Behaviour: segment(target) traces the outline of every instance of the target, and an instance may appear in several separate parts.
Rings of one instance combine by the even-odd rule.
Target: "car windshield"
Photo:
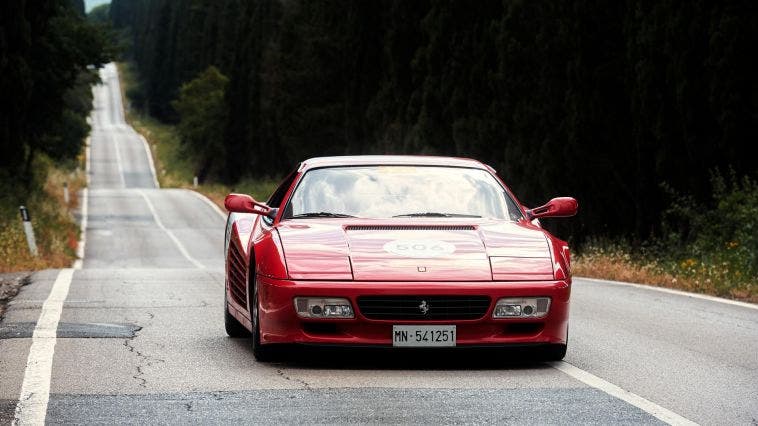
[[[323,168],[308,171],[300,181],[285,210],[285,218],[336,217],[383,218],[398,217],[473,217],[518,220],[522,214],[496,179],[489,172],[480,169],[453,167],[421,166],[356,166]]]

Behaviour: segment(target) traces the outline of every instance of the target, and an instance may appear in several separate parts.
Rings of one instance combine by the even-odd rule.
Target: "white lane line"
[[[698,424],[667,409],[656,404],[636,394],[625,390],[620,387],[564,361],[548,363],[554,368],[590,386],[639,408],[666,423],[672,425],[696,425]]]
[[[44,425],[49,398],[53,359],[58,325],[64,302],[67,296],[72,279],[74,270],[69,268],[60,270],[49,295],[42,307],[41,313],[34,330],[32,338],[32,343],[28,357],[19,401],[16,406],[13,425]]]
[[[91,155],[91,138],[92,137],[88,136],[85,142],[85,173],[86,185],[89,186],[91,179],[91,159],[90,161]]]
[[[227,215],[211,200],[203,194],[193,190],[185,189],[187,191],[210,206],[223,220],[227,220]]]
[[[74,261],[73,266],[74,269],[82,269],[86,239],[86,232],[88,221],[88,188],[90,185],[90,176],[91,164],[90,160],[91,156],[90,148],[91,144],[91,138],[89,135],[85,141],[85,172],[86,186],[82,191],[82,198],[80,202],[80,211],[81,215],[80,222],[80,238],[78,243],[76,252],[77,260]]]
[[[117,168],[122,186],[124,188],[126,188],[126,184],[125,179],[123,167],[118,144],[115,136],[111,134],[111,138],[115,149],[116,160],[117,164]]]
[[[752,309],[758,310],[758,305],[749,303],[732,300],[718,297],[672,289],[641,284],[617,281],[582,277],[573,277],[576,279],[602,283],[607,283],[615,285],[629,286],[637,288],[660,292],[699,299]]]
[[[80,238],[77,247],[76,255],[77,259],[73,265],[73,269],[82,269],[86,240],[86,232],[88,221],[88,189],[86,186],[82,191],[82,196],[80,210],[81,214],[80,225]]]
[[[115,98],[113,94],[113,85],[112,80],[113,82],[114,76],[112,72],[108,77],[108,89],[109,93],[108,95],[109,99],[111,123],[110,124],[114,125],[118,123],[118,119],[116,111],[117,111],[114,104],[115,102]]]
[[[201,269],[205,269],[205,266],[192,257],[189,253],[184,246],[174,234],[171,230],[165,227],[159,217],[153,205],[149,199],[142,190],[138,191],[145,201],[157,225],[170,237],[177,247],[187,260],[194,264],[197,268]]]
[[[149,145],[144,136],[136,132],[136,130],[132,129],[139,137],[142,140],[146,155],[148,160],[149,166],[154,184],[156,188],[160,188],[160,184],[159,184],[152,154]]]

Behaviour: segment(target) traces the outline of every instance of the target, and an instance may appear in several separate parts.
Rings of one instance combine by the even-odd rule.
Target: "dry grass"
[[[755,285],[750,280],[736,281],[728,275],[723,265],[709,265],[690,258],[680,262],[671,262],[648,260],[632,256],[629,249],[618,247],[588,247],[572,261],[572,275],[644,284],[724,297],[758,304],[758,292]]]
[[[0,219],[0,272],[9,272],[69,267],[74,259],[79,237],[79,228],[71,213],[79,204],[78,191],[85,186],[85,176],[81,168],[77,171],[53,166],[49,160],[39,159],[39,167],[47,169],[46,179],[40,190],[26,194],[24,202],[30,212],[39,255],[35,257],[29,251],[21,220],[15,206],[6,210]],[[63,188],[64,181],[69,183],[70,202],[68,206],[64,203]]]

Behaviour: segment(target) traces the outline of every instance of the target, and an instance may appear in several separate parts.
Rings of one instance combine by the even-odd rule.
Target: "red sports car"
[[[224,203],[229,212],[225,240],[226,266],[225,301],[225,331],[232,337],[252,336],[253,354],[259,360],[270,360],[282,344],[396,347],[534,347],[544,359],[561,360],[566,353],[571,283],[569,245],[540,227],[538,217],[573,216],[579,206],[573,198],[556,198],[539,208],[525,209],[490,167],[472,159],[417,156],[351,156],[315,158],[301,162],[264,204],[244,194],[229,194]]]

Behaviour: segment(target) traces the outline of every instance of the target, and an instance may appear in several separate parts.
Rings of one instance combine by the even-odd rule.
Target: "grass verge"
[[[643,284],[723,297],[758,304],[758,295],[754,277],[744,276],[738,271],[730,270],[730,264],[723,262],[710,262],[706,260],[698,260],[693,257],[686,257],[680,260],[660,255],[647,255],[636,252],[629,247],[622,244],[595,241],[583,248],[572,262],[572,274],[578,276]]]
[[[84,172],[76,163],[57,165],[45,157],[40,157],[35,160],[35,168],[37,175],[29,186],[12,182],[0,182],[3,189],[0,201],[0,272],[10,272],[69,267],[75,259],[80,230],[71,212],[79,205],[78,193],[86,184]],[[24,204],[29,210],[39,254],[36,258],[29,251],[18,208]],[[70,197],[68,206],[64,201],[63,189],[64,183],[68,184]],[[83,164],[83,156],[77,163]]]

